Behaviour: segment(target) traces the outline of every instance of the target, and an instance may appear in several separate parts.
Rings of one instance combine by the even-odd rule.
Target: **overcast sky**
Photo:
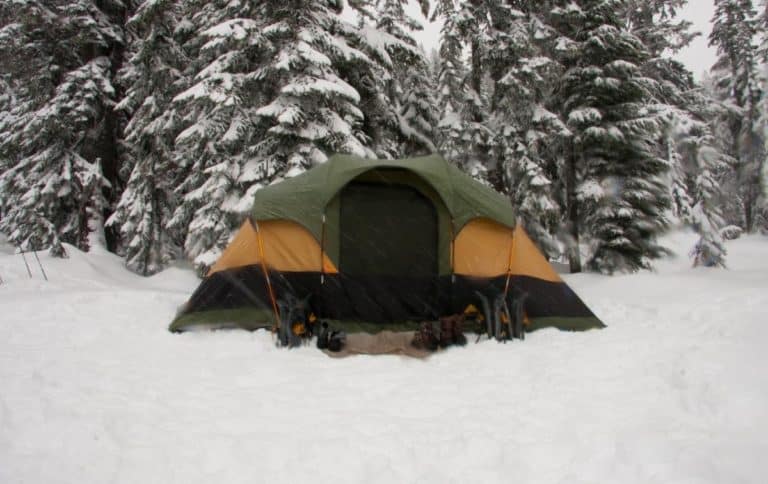
[[[716,54],[714,50],[708,47],[708,36],[711,30],[711,20],[714,13],[713,0],[689,0],[687,6],[680,12],[680,16],[694,23],[693,29],[703,34],[696,38],[689,47],[679,53],[675,56],[684,63],[697,79],[701,79],[701,75],[711,67],[715,60]],[[424,31],[415,34],[418,41],[422,43],[427,51],[438,46],[440,37],[440,25],[436,23],[429,23],[420,13],[416,3],[412,1],[410,6],[411,10],[411,15],[421,20],[425,27]]]

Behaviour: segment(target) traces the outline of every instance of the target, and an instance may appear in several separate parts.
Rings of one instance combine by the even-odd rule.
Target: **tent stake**
[[[33,253],[37,261],[46,282],[48,280],[47,276],[44,270],[40,260],[35,250]]]
[[[28,263],[26,259],[25,254],[23,250],[21,250],[21,254],[25,264],[30,279],[32,278],[32,274]]]

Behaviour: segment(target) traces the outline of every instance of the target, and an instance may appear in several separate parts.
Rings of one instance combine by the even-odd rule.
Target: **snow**
[[[335,76],[329,75],[327,79],[323,79],[307,77],[301,77],[296,81],[288,84],[282,88],[281,93],[298,97],[310,95],[316,95],[329,98],[337,96],[343,97],[356,103],[360,102],[360,97],[357,91],[350,85],[341,79]]]
[[[529,334],[526,341],[502,344],[487,341],[441,352],[424,361],[397,357],[356,357],[337,361],[310,347],[293,350],[276,349],[268,332],[227,331],[172,334],[165,330],[175,312],[199,283],[190,269],[176,266],[146,280],[125,270],[120,259],[98,248],[86,255],[68,246],[69,259],[62,260],[39,254],[50,281],[45,283],[33,257],[27,254],[33,276],[30,280],[21,256],[0,243],[0,461],[0,482],[156,483],[237,482],[519,482],[524,483],[599,482],[761,483],[765,478],[764,456],[768,453],[768,365],[766,311],[768,304],[768,238],[753,235],[729,242],[728,270],[692,268],[685,255],[697,238],[693,233],[675,232],[663,241],[680,255],[657,264],[658,272],[612,277],[589,274],[565,276],[570,284],[608,325],[605,330],[577,333],[543,330]]]
[[[602,115],[599,110],[589,107],[577,109],[568,114],[568,118],[569,122],[573,123],[584,124],[591,124],[599,122],[602,118]]]
[[[222,39],[228,39],[243,40],[253,32],[258,31],[259,27],[259,23],[251,19],[239,18],[228,20],[208,29],[201,34],[204,36]]]

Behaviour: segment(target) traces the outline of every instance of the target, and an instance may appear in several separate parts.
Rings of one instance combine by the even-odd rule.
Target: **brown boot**
[[[452,340],[453,344],[461,346],[465,345],[467,341],[464,332],[464,323],[466,318],[465,314],[460,314],[455,317],[453,323]]]
[[[449,346],[453,344],[454,336],[454,326],[452,317],[439,317],[440,325],[440,336],[439,341],[440,347],[444,348]]]
[[[434,329],[431,322],[425,321],[420,324],[418,331],[415,334],[412,344],[414,347],[431,351],[435,351],[438,347],[439,341],[434,333]]]
[[[441,317],[440,320],[441,327],[440,338],[440,344],[443,348],[453,344],[458,345],[462,345],[466,344],[466,338],[463,333],[464,329],[464,323],[466,316],[463,314],[456,314],[456,315]]]

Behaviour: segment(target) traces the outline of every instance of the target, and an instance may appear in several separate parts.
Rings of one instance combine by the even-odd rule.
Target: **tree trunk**
[[[120,159],[118,146],[122,135],[122,130],[126,122],[122,115],[113,109],[108,109],[105,114],[104,121],[104,142],[101,155],[103,174],[112,186],[106,195],[110,205],[105,207],[104,220],[107,220],[125,188],[119,172]],[[117,79],[118,72],[125,60],[126,45],[116,43],[111,45],[110,57],[112,66],[111,73],[112,81],[118,91],[115,100],[119,101],[123,94],[122,89]],[[113,252],[117,250],[120,238],[119,230],[115,227],[104,227],[104,233],[107,251]],[[127,12],[124,8],[111,14],[119,21],[124,31],[127,20]]]
[[[746,180],[747,186],[745,190],[745,195],[743,198],[744,218],[745,224],[745,230],[748,234],[752,232],[754,224],[754,213],[753,208],[755,204],[756,197],[754,191],[753,180]]]
[[[571,237],[570,245],[568,248],[568,255],[570,270],[571,273],[578,273],[582,271],[579,244],[579,221],[578,202],[576,194],[577,177],[576,170],[576,157],[572,139],[567,142],[569,152],[566,158],[566,195],[568,232]]]

